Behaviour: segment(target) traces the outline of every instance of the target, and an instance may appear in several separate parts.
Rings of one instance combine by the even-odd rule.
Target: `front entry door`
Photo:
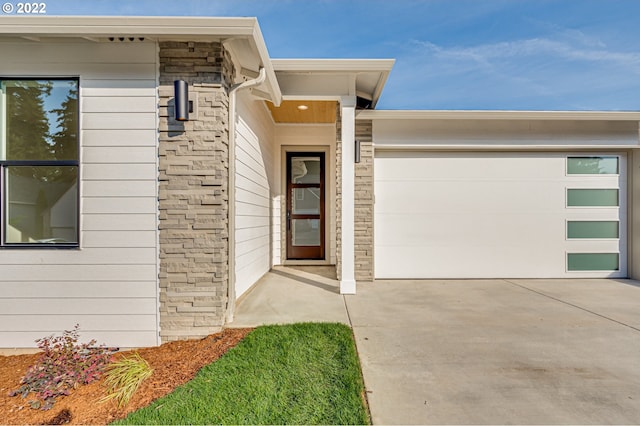
[[[321,152],[288,152],[287,157],[287,203],[286,218],[287,240],[287,259],[325,259],[325,155]]]

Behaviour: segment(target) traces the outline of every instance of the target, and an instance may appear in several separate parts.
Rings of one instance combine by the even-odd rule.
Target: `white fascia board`
[[[439,111],[427,110],[360,110],[356,116],[356,120],[573,120],[578,121],[582,120],[619,121],[640,121],[640,112],[636,111],[497,111],[443,110]]]
[[[257,22],[256,18],[200,17],[138,17],[122,16],[112,17],[78,16],[69,17],[57,16],[0,16],[0,35],[23,36],[81,37],[113,36],[124,35],[136,35],[171,39],[177,36],[182,37],[203,38],[217,38],[225,36],[253,36]]]
[[[564,144],[560,145],[542,144],[520,144],[500,145],[478,144],[436,144],[430,145],[408,144],[374,143],[373,145],[376,151],[493,151],[497,152],[506,151],[561,151],[565,152],[570,151],[605,151],[609,152],[613,150],[640,150],[640,145],[627,144],[616,144],[608,145],[604,144],[598,145],[576,145]]]
[[[395,62],[395,59],[272,59],[273,66],[276,71],[303,72],[390,72]]]

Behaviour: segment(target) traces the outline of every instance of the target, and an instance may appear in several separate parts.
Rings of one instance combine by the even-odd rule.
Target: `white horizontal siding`
[[[139,331],[132,330],[130,325],[127,327],[128,331],[124,332],[122,330],[112,331],[100,331],[91,329],[84,327],[80,323],[81,329],[80,335],[83,342],[95,339],[98,344],[104,344],[110,347],[130,348],[139,347],[153,346],[157,345],[157,336],[158,334],[156,330]],[[35,347],[37,339],[53,334],[59,333],[58,330],[22,331],[14,332],[0,332],[0,342],[3,342],[3,347],[22,348]],[[77,322],[72,322],[63,328],[67,330],[72,329]],[[110,317],[104,316],[107,323]]]
[[[155,78],[130,80],[126,79],[117,79],[113,78],[107,79],[92,78],[89,75],[83,82],[83,96],[87,99],[91,97],[105,97],[109,98],[118,96],[127,97],[156,97],[157,90]]]
[[[137,147],[132,147],[85,147],[83,151],[83,164],[108,164],[112,163],[121,164],[142,164],[140,163],[155,164],[156,159],[155,157],[157,150],[153,147]]]
[[[139,146],[144,146],[155,147],[157,144],[157,133],[155,129],[107,129],[97,130],[85,129],[83,132],[83,147],[114,147],[125,148]]]
[[[86,265],[82,264],[72,265],[65,265],[43,264],[36,265],[22,264],[17,265],[6,264],[2,265],[3,276],[12,281],[18,281],[22,278],[28,278],[29,281],[47,280],[52,281],[68,281],[72,276],[74,280],[85,281],[95,279],[99,279],[103,281],[137,281],[152,280],[156,276],[155,265],[151,264],[121,265],[117,264],[97,265]]]
[[[136,214],[145,213],[153,213],[156,211],[157,201],[155,197],[141,197],[87,197],[83,199],[83,203],[82,212],[86,214],[97,213],[95,214],[106,213],[117,213],[115,214],[126,213]]]
[[[108,297],[78,299],[66,298],[60,298],[45,299],[41,298],[25,299],[15,299],[7,298],[0,300],[0,311],[5,315],[19,315],[24,313],[28,309],[36,308],[39,316],[43,316],[48,314],[55,315],[68,314],[72,311],[74,315],[125,315],[144,314],[153,315],[157,309],[154,298],[106,298]]]
[[[73,250],[0,250],[0,347],[33,347],[35,339],[71,328],[77,323],[88,339],[95,338],[100,343],[125,347],[155,345],[159,343],[158,317],[157,174],[157,53],[155,43],[99,43],[89,42],[39,43],[25,42],[0,43],[3,59],[0,63],[0,75],[47,77],[67,76],[80,78],[80,172],[81,248]]]
[[[30,256],[26,258],[21,251],[11,250],[5,250],[2,254],[4,265],[113,265],[123,265],[128,264],[132,265],[151,264],[150,259],[155,258],[155,247],[121,248],[114,250],[110,248],[99,247],[97,248],[84,248],[80,250],[36,250],[30,251]],[[2,287],[7,281],[0,281],[0,294],[4,295],[8,294],[8,287]]]
[[[49,298],[57,298],[64,294],[67,299],[81,299],[111,297],[115,294],[128,298],[146,298],[151,292],[155,291],[156,284],[155,280],[149,281],[97,281],[93,279],[86,281],[51,281],[47,280],[26,282],[16,282],[8,281],[0,282],[0,290],[5,298],[11,298],[15,299],[24,298],[41,298],[45,296]]]
[[[107,113],[89,113],[83,114],[83,129],[101,130],[117,128],[128,130],[154,129],[156,124],[156,115],[151,113],[142,112],[130,113],[116,113],[111,112]]]
[[[240,116],[237,121],[236,134],[235,183],[236,188],[235,207],[235,256],[236,298],[244,293],[268,271],[271,265],[270,228],[270,206],[274,172],[273,157],[273,126],[262,105],[245,96],[240,96],[239,108]]]
[[[102,113],[111,112],[134,113],[150,112],[155,114],[157,106],[157,101],[155,96],[109,96],[93,97],[83,96],[82,109],[87,113]]]
[[[155,231],[157,228],[157,216],[155,212],[146,214],[142,213],[110,214],[87,214],[83,215],[83,230],[88,231],[136,231]]]
[[[144,315],[139,314],[127,315],[87,315],[84,321],[83,326],[94,331],[116,331],[124,328],[137,331],[154,330],[156,319],[155,313]],[[42,321],[37,321],[25,322],[25,315],[0,315],[0,332],[8,332],[21,327],[24,331],[42,331]],[[74,324],[75,315],[53,315],[49,314],[47,318],[47,323],[50,328],[61,330],[69,329],[69,324]],[[104,321],[104,317],[108,317],[109,321]]]
[[[149,163],[150,164],[93,164],[89,166],[83,167],[83,180],[141,180],[148,179],[152,176],[156,177],[157,171],[157,165]]]
[[[137,247],[141,248],[148,247],[156,247],[156,231],[128,231],[83,231],[83,246],[88,248],[107,247],[117,248],[130,247]]]
[[[138,180],[130,180],[126,181],[84,181],[83,188],[85,196],[125,197],[155,197],[157,192],[155,180],[140,181]]]

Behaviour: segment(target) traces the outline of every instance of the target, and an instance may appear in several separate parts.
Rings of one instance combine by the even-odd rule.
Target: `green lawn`
[[[131,414],[117,424],[369,424],[368,412],[363,401],[363,382],[351,329],[343,324],[305,323],[291,325],[258,327],[238,345],[217,361],[203,368],[193,380],[150,405]]]

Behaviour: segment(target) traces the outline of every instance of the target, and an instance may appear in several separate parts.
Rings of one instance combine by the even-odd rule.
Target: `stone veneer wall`
[[[355,210],[355,235],[354,239],[355,249],[355,280],[360,281],[374,281],[374,232],[373,228],[374,208],[374,194],[373,163],[374,155],[372,135],[372,120],[356,120],[355,127],[356,140],[360,140],[361,152],[361,162],[355,165],[355,198],[354,202]],[[340,104],[337,108],[336,135],[336,159],[337,163],[336,172],[336,261],[337,279],[341,280],[341,263],[342,191],[341,178],[342,172],[342,141]]]
[[[160,301],[160,333],[162,341],[167,341],[201,337],[220,330],[224,322],[228,299],[228,230],[229,220],[228,179],[229,161],[228,146],[229,136],[227,92],[234,72],[231,60],[221,43],[177,42],[160,42],[159,113],[159,139]],[[173,82],[177,79],[187,80],[191,99],[197,99],[197,105],[188,122],[178,122],[173,119]]]
[[[373,227],[374,221],[374,155],[372,135],[372,120],[356,120],[355,127],[356,140],[360,141],[360,163],[355,164],[355,280],[360,281],[374,281],[374,231]]]

